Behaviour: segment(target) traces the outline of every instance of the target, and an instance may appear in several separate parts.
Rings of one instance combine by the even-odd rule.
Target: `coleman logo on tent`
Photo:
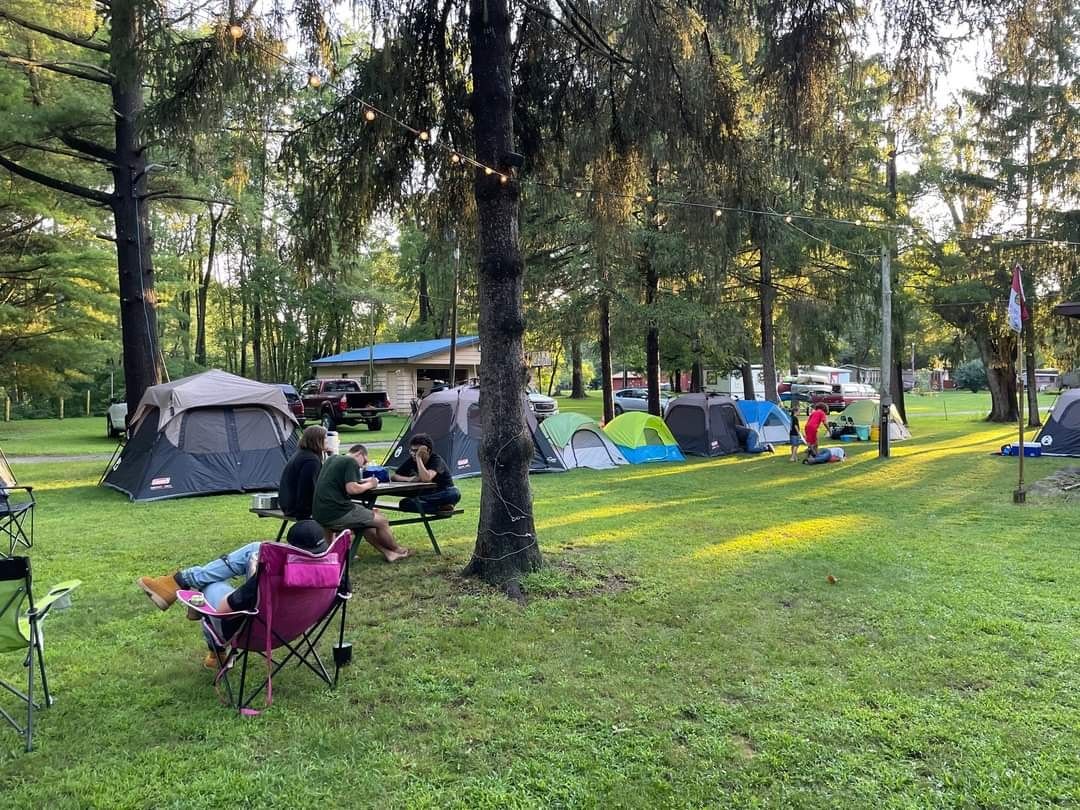
[[[395,459],[401,455],[402,451],[402,447],[400,445],[395,449],[394,455]]]
[[[150,483],[150,489],[158,489],[171,488],[171,477],[153,478]]]
[[[1049,435],[1046,435],[1041,438],[1041,442],[1043,446],[1050,447],[1053,443],[1053,437]]]
[[[468,459],[464,458],[458,460],[457,465],[458,469],[470,467],[470,463]]]

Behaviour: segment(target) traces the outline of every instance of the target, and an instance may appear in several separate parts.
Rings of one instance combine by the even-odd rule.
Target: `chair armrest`
[[[190,590],[179,590],[177,593],[177,599],[187,607],[207,618],[223,618],[242,615],[255,615],[258,613],[257,609],[236,611],[218,611],[212,606],[206,603],[196,605],[191,602],[191,597],[197,595],[202,596],[202,592]]]
[[[81,586],[82,580],[69,580],[58,584],[52,587],[43,599],[36,604],[33,610],[27,612],[27,616],[33,619],[42,619],[53,606],[53,605],[69,596],[72,591]]]

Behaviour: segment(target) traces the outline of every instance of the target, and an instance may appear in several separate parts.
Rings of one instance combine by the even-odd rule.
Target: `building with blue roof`
[[[437,383],[449,384],[449,368],[450,338],[441,338],[432,340],[376,344],[317,359],[311,363],[316,378],[347,378],[359,380],[366,390],[386,390],[393,409],[403,412],[409,412],[411,401],[424,393]],[[458,336],[456,343],[456,385],[479,376],[480,353],[479,336]],[[374,381],[368,382],[369,367],[374,365]]]

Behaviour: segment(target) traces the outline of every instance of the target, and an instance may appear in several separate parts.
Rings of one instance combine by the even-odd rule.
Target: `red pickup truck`
[[[320,379],[305,382],[300,389],[300,396],[303,406],[304,420],[320,422],[328,431],[336,430],[339,425],[356,425],[364,422],[372,432],[382,428],[382,415],[391,410],[391,405],[386,392],[363,392],[357,380],[347,379]]]

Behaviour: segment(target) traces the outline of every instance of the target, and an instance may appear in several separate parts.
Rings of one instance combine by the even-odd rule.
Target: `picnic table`
[[[442,555],[430,523],[445,520],[464,513],[462,509],[456,509],[431,513],[403,511],[400,507],[400,500],[436,490],[435,483],[413,482],[395,482],[380,482],[376,488],[365,493],[364,497],[351,499],[356,503],[371,508],[401,513],[402,517],[387,520],[391,526],[423,524],[436,554]],[[281,520],[281,525],[275,540],[280,541],[287,527],[295,518],[284,515],[280,509],[269,509],[252,507],[249,511],[261,518],[271,518]],[[379,500],[382,498],[396,498],[397,501]]]

